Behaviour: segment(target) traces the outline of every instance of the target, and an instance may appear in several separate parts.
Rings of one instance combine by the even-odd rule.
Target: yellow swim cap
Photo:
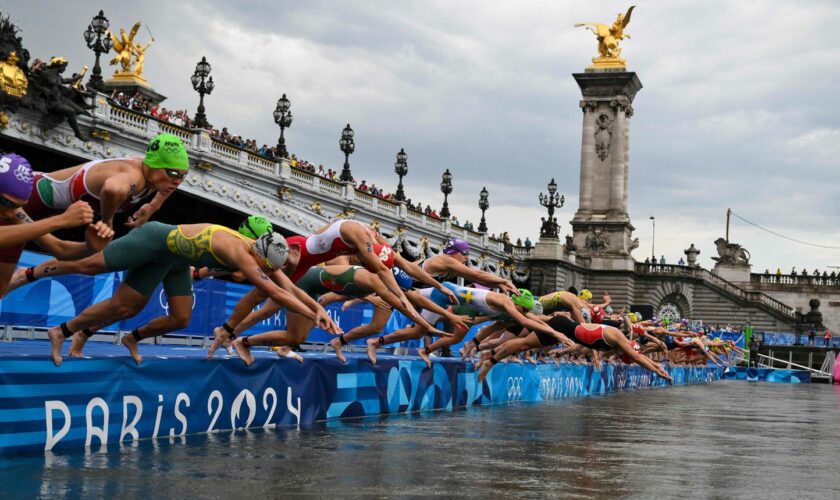
[[[593,296],[591,292],[587,289],[583,289],[578,293],[578,297],[582,300],[586,301],[590,300]]]

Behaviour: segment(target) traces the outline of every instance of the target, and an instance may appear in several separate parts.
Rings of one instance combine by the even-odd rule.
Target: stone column
[[[612,101],[611,106],[614,110],[614,121],[613,142],[611,149],[610,198],[609,208],[612,215],[620,216],[626,213],[626,208],[624,193],[626,159],[625,156],[625,120],[626,120],[624,108],[618,101]]]
[[[580,104],[584,111],[584,119],[581,148],[581,163],[579,208],[571,222],[578,262],[593,269],[632,271],[634,263],[630,253],[639,243],[632,238],[633,227],[627,212],[629,159],[629,135],[627,122],[632,113],[631,105],[635,95],[642,87],[635,73],[622,70],[589,70],[573,75],[581,90],[582,98]]]
[[[592,209],[592,188],[594,173],[595,143],[595,101],[580,101],[580,106],[583,112],[580,180],[579,197],[579,204],[578,211],[581,215],[591,213]]]

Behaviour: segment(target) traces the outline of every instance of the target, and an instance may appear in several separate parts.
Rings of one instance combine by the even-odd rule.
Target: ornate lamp
[[[396,200],[400,202],[405,201],[405,195],[403,189],[402,178],[407,175],[408,170],[407,159],[407,155],[402,147],[400,151],[397,155],[397,160],[395,164],[395,171],[399,177],[399,182],[396,194]]]
[[[211,65],[207,62],[206,57],[202,57],[201,61],[197,63],[194,73],[190,78],[193,88],[200,94],[200,101],[194,121],[196,128],[204,128],[207,124],[203,100],[205,95],[211,94],[214,87],[214,83],[212,77],[207,78],[211,71]]]
[[[109,26],[109,20],[104,16],[104,12],[100,10],[98,15],[94,16],[90,24],[83,35],[87,45],[95,54],[95,62],[91,76],[89,79],[89,86],[98,91],[105,92],[106,90],[102,76],[101,77],[100,55],[104,53],[107,54],[113,46],[113,42],[109,36],[105,36]]]
[[[292,125],[293,117],[290,111],[290,102],[284,93],[277,103],[276,108],[273,113],[275,123],[281,127],[281,133],[278,142],[278,150],[280,157],[285,158],[289,157],[285,142],[284,133],[284,129]]]
[[[448,206],[448,195],[452,193],[453,186],[452,185],[452,175],[448,169],[442,174],[442,181],[440,185],[441,191],[445,195],[443,206],[441,210],[440,214],[442,218],[447,218],[451,216]]]
[[[345,160],[343,169],[340,175],[340,180],[346,182],[353,182],[353,178],[350,170],[349,159],[349,155],[353,153],[355,149],[355,144],[353,138],[354,132],[349,123],[343,130],[339,143],[341,151],[345,154]]]
[[[478,232],[483,233],[487,233],[487,227],[485,217],[485,213],[488,208],[489,210],[489,193],[486,189],[486,187],[483,187],[480,193],[480,197],[478,206],[482,212],[481,220],[478,228]]]
[[[560,208],[564,205],[565,197],[557,194],[557,185],[553,177],[548,185],[548,195],[544,195],[541,191],[539,195],[539,203],[548,209],[548,218],[543,221],[540,231],[541,237],[558,239],[559,229],[559,225],[555,222],[554,213],[554,208]]]

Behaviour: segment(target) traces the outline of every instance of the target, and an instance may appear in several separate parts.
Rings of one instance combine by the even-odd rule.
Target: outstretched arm
[[[471,281],[493,288],[497,287],[508,293],[519,295],[519,291],[510,280],[505,279],[489,272],[469,267],[462,263],[451,259],[447,259],[453,262],[447,262],[445,267],[450,271]]]

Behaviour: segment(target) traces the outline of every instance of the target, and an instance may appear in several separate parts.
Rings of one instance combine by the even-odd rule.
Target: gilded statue
[[[8,55],[6,61],[0,61],[0,90],[13,97],[21,97],[27,93],[28,83],[27,77],[23,70],[18,66],[19,58],[16,51],[11,51]]]
[[[119,65],[121,68],[116,71],[114,76],[127,76],[131,77],[142,78],[144,66],[145,53],[155,40],[152,37],[150,42],[144,46],[134,41],[141,24],[138,20],[131,29],[128,34],[121,27],[119,37],[109,31],[108,33],[113,43],[113,49],[117,55],[110,61],[110,65]]]
[[[599,56],[592,59],[594,68],[622,68],[626,67],[626,60],[620,58],[621,50],[619,43],[624,39],[629,39],[630,35],[624,33],[624,29],[629,23],[632,12],[635,6],[631,6],[625,14],[619,13],[614,23],[610,26],[605,24],[595,23],[581,23],[575,24],[575,27],[584,27],[592,32],[596,35],[598,42],[598,48]]]

